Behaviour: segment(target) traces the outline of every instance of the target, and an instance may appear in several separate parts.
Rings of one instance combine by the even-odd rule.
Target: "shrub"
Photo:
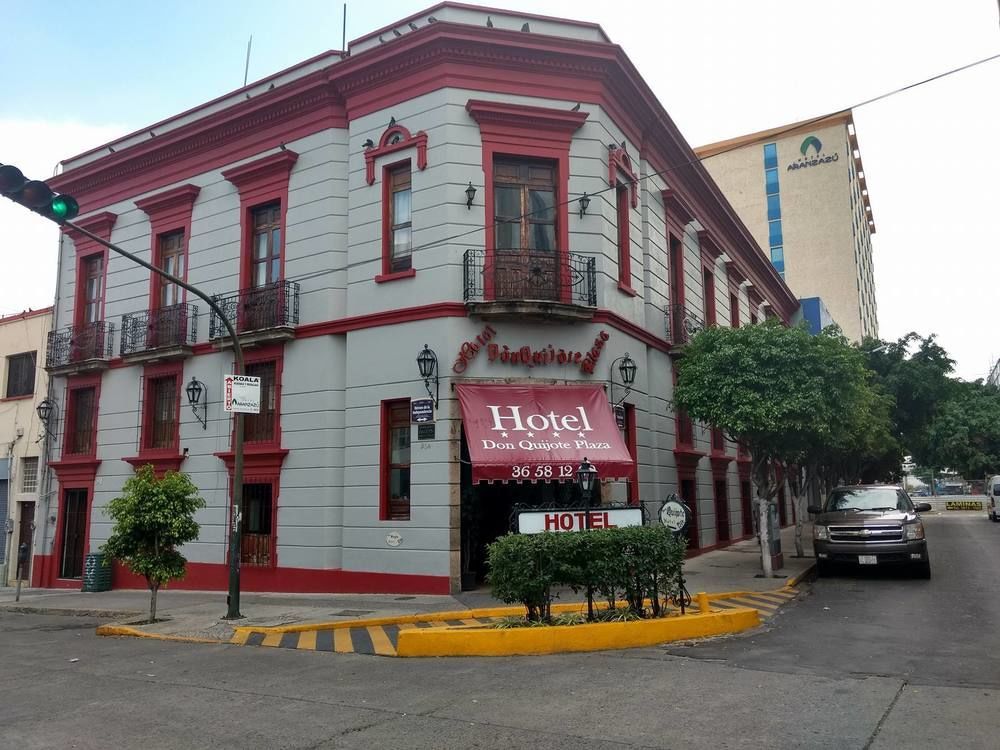
[[[664,613],[663,600],[678,593],[679,574],[686,545],[663,526],[641,526],[568,533],[548,533],[529,535],[511,534],[500,538],[488,547],[489,579],[495,597],[507,603],[519,602],[525,606],[529,621],[551,621],[552,588],[563,585],[578,593],[591,587],[595,593],[607,600],[609,609],[616,610],[619,602],[624,603],[627,611],[635,616],[660,616]]]

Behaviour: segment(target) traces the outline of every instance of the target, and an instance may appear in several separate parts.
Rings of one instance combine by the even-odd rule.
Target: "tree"
[[[176,548],[198,538],[199,526],[193,518],[196,511],[205,507],[205,502],[198,494],[198,490],[187,475],[169,471],[161,478],[157,478],[151,465],[145,465],[124,483],[122,495],[112,500],[107,507],[107,513],[115,524],[111,535],[101,550],[111,557],[118,560],[133,573],[144,577],[151,592],[150,607],[150,622],[155,621],[158,589],[168,581],[183,578],[187,561]]]
[[[1000,390],[977,381],[973,382],[953,381],[950,398],[942,404],[928,430],[925,454],[929,465],[940,468],[948,467],[968,479],[982,477],[1000,470]]]
[[[852,438],[868,432],[873,440],[887,428],[869,413],[878,402],[860,351],[851,348],[836,329],[814,337],[802,327],[788,328],[775,320],[758,325],[739,328],[710,327],[693,337],[678,365],[678,383],[674,396],[677,405],[695,418],[716,426],[748,448],[752,457],[752,472],[756,488],[763,575],[771,576],[767,518],[778,491],[774,468],[779,463],[791,464],[795,473],[806,467],[810,483],[823,459],[839,448],[846,450]],[[798,508],[797,551],[801,554],[801,524],[804,514],[801,473],[792,478]]]

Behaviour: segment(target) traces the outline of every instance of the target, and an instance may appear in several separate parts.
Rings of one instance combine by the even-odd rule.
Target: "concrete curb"
[[[0,611],[24,614],[36,614],[58,616],[72,616],[106,618],[119,618],[140,616],[144,613],[138,611],[107,610],[91,609],[55,608],[16,605],[12,606],[0,605]]]
[[[209,639],[165,634],[151,633],[133,627],[121,625],[102,625],[95,629],[98,636],[119,636],[134,637],[166,641],[213,644],[223,644],[229,642],[216,639]]]
[[[276,626],[235,626],[232,642],[243,643],[250,633],[292,633],[316,630],[332,630],[361,627],[408,624],[449,620],[458,620],[490,617],[523,616],[525,611],[523,606],[497,607],[435,612],[389,617],[333,621]],[[586,601],[552,605],[552,613],[586,612]],[[708,600],[721,599],[752,594],[753,592],[734,591],[708,594]],[[607,602],[595,602],[595,609],[607,609]]]
[[[691,614],[652,620],[610,623],[593,623],[569,626],[527,627],[502,630],[491,628],[455,628],[408,629],[400,631],[396,654],[401,657],[541,655],[559,653],[597,651],[650,646],[673,641],[735,633],[758,627],[761,622],[757,610],[746,608],[720,612]]]
[[[811,580],[815,577],[816,569],[816,561],[814,560],[806,569],[797,575],[789,578],[785,584],[786,589],[796,586],[805,581]]]

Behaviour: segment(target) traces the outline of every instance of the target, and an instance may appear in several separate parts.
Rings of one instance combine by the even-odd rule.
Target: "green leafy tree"
[[[150,607],[150,622],[155,621],[158,589],[166,582],[184,577],[186,560],[178,551],[178,547],[198,538],[199,526],[194,519],[196,511],[206,506],[188,475],[169,471],[161,478],[157,478],[151,465],[142,467],[124,483],[122,495],[112,500],[107,507],[107,513],[115,524],[111,536],[102,548],[107,555],[118,560],[132,572],[145,578],[151,592]]]
[[[935,418],[929,427],[925,455],[931,465],[939,468],[948,467],[968,479],[981,477],[1000,471],[1000,390],[979,381],[971,382],[953,381],[950,397],[941,405]]]
[[[813,337],[802,327],[787,328],[777,321],[767,321],[763,324],[739,328],[713,327],[694,335],[678,365],[678,384],[674,394],[675,402],[693,417],[719,427],[733,439],[744,443],[751,453],[761,541],[762,567],[765,576],[771,576],[767,518],[779,490],[774,468],[780,462],[793,466],[793,489],[798,507],[797,551],[801,554],[801,525],[804,515],[802,467],[806,467],[807,485],[832,452],[849,447],[853,438],[865,432],[873,442],[888,430],[868,413],[878,401],[861,353],[849,346],[836,329]]]

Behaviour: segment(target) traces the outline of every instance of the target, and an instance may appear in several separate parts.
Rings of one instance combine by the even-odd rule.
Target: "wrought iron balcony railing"
[[[299,324],[299,283],[288,281],[280,281],[268,285],[247,289],[228,295],[218,295],[213,298],[239,334],[289,327]],[[224,337],[227,332],[224,323],[213,310],[210,320],[209,337],[213,339]]]
[[[689,343],[690,339],[704,328],[704,324],[702,320],[683,304],[676,304],[668,306],[668,339],[673,346],[681,346]]]
[[[566,262],[560,253],[545,251],[496,250],[488,260],[484,249],[467,249],[464,258],[464,299],[468,302],[491,301],[534,301],[567,302],[572,305],[597,307],[596,277],[596,261],[594,257],[571,252]]]
[[[122,319],[120,354],[126,356],[155,350],[187,346],[191,346],[196,342],[198,309],[196,305],[183,303],[152,310],[141,311],[124,315]]]
[[[48,332],[46,368],[51,370],[91,361],[103,361],[111,358],[114,329],[114,325],[106,321],[100,321]]]

